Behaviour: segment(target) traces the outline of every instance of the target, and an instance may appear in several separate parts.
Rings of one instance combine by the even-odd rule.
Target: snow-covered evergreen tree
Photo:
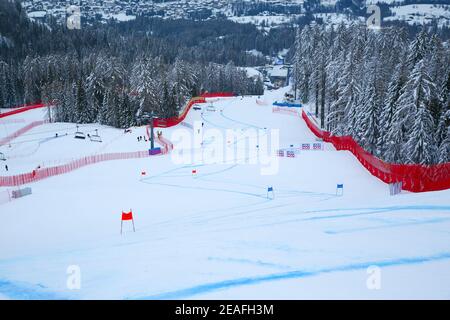
[[[439,163],[443,163],[450,162],[450,127],[447,128],[447,133],[445,137],[442,141],[439,147],[438,154],[438,159]]]
[[[405,143],[404,152],[408,162],[414,164],[430,165],[437,162],[437,148],[433,133],[434,123],[433,119],[425,104],[420,104],[415,114],[414,123],[410,132],[408,141]]]

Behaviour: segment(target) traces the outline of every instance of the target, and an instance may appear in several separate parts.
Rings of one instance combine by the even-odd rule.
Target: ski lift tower
[[[154,111],[150,111],[143,114],[142,118],[149,123],[150,127],[150,149],[154,149],[154,119],[156,119],[159,117],[155,116]]]

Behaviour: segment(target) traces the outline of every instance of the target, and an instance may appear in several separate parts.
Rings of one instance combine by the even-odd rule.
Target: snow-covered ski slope
[[[311,298],[450,298],[450,190],[416,194],[405,192],[397,196],[389,196],[388,186],[370,175],[348,151],[336,151],[328,144],[323,151],[303,151],[294,158],[278,158],[278,170],[273,174],[261,175],[261,165],[232,162],[176,164],[173,158],[177,149],[177,136],[182,129],[195,134],[193,129],[181,125],[162,130],[164,136],[175,143],[174,152],[170,155],[131,160],[104,162],[31,184],[33,194],[0,206],[0,297],[16,299],[113,299],[282,298],[286,299]],[[206,111],[211,102],[200,105],[202,110],[191,110],[184,122],[191,124],[197,120],[204,123],[204,131],[234,129],[243,135],[250,130],[279,129],[280,148],[316,141],[301,118],[272,112],[271,102],[282,99],[285,89],[266,93],[260,100],[268,105],[257,105],[256,97],[212,99],[215,111]],[[55,139],[42,145],[33,155],[16,161],[20,168],[34,167],[39,161],[86,155],[103,146],[70,138]],[[143,150],[145,142],[136,142],[136,136],[145,134],[145,128],[136,128],[130,136],[111,128],[103,128],[107,152]],[[81,289],[72,291],[67,287],[68,267],[79,266]],[[129,222],[124,222],[124,234],[120,235],[120,212],[133,210],[136,227],[135,234]],[[344,183],[344,196],[336,196],[337,183]],[[273,186],[275,199],[267,199],[267,186]],[[204,138],[202,150],[207,150],[214,141]],[[48,129],[61,128],[73,124],[47,124]],[[15,167],[16,160],[8,160],[9,167]]]

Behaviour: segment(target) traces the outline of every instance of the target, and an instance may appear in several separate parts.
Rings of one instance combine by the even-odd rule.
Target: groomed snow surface
[[[281,100],[286,89],[266,93],[258,99],[268,105],[256,104],[257,97],[212,99],[199,110],[191,110],[184,125],[162,130],[164,136],[176,143],[173,154],[142,159],[104,162],[31,184],[33,194],[0,205],[0,297],[6,299],[264,299],[297,299],[334,298],[345,299],[450,298],[450,190],[416,194],[406,192],[390,197],[388,186],[368,173],[348,151],[336,151],[328,144],[323,151],[302,151],[293,158],[276,158],[278,169],[272,174],[262,175],[262,165],[225,161],[213,164],[197,163],[176,164],[174,156],[190,149],[177,144],[181,133],[197,134],[188,126],[197,120],[204,123],[202,147],[193,146],[193,154],[210,151],[216,140],[207,137],[211,130],[235,129],[242,139],[251,132],[260,132],[262,140],[279,128],[279,148],[316,141],[301,118],[286,114],[272,113],[272,101]],[[136,136],[145,134],[145,128],[134,128],[132,134],[124,134],[122,130],[91,125],[82,127],[85,132],[98,128],[104,142],[98,143],[73,139],[74,125],[55,123],[35,128],[29,132],[37,141],[1,147],[0,151],[17,158],[6,161],[13,172],[25,172],[45,162],[58,162],[95,153],[145,150],[149,143],[137,142]],[[15,119],[24,119],[24,123],[0,123],[2,137],[25,125],[30,119],[41,120],[45,115],[43,110],[15,115]],[[80,289],[71,290],[67,285],[73,275],[66,272],[71,265],[80,270]],[[133,233],[130,222],[124,222],[124,234],[120,234],[121,212],[131,210],[134,214],[136,229]],[[44,142],[40,140],[66,131],[69,135]],[[336,196],[337,183],[344,183],[344,195]],[[274,200],[267,198],[267,186],[274,186]],[[231,149],[236,143],[224,139],[224,150]],[[259,148],[250,141],[245,149],[252,151]],[[33,140],[24,136],[11,141]],[[6,175],[2,161],[0,175]]]

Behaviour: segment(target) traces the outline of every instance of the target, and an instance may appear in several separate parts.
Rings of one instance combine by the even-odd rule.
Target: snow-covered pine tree
[[[356,78],[354,61],[350,52],[346,59],[343,72],[338,81],[337,95],[338,97],[331,105],[327,120],[332,133],[335,135],[344,135],[353,133],[355,122],[355,114],[357,106],[357,100],[360,92],[360,88]]]
[[[407,79],[406,73],[407,69],[406,59],[400,59],[394,71],[391,79],[389,83],[387,92],[380,115],[380,135],[378,143],[379,148],[382,155],[386,152],[394,151],[393,154],[395,154],[397,150],[386,151],[393,148],[389,142],[394,137],[388,132],[392,128],[394,116],[399,104],[399,99],[403,92]],[[395,161],[399,161],[398,156],[386,156],[386,158],[395,159]],[[394,130],[397,135],[398,132],[396,127]],[[400,146],[403,142],[401,140]]]
[[[447,133],[445,137],[442,141],[439,147],[438,154],[438,159],[439,163],[443,163],[450,162],[450,125],[447,129]]]
[[[426,33],[425,29],[422,29],[416,36],[414,40],[410,43],[408,52],[407,61],[408,65],[411,70],[415,67],[417,63],[425,58],[427,54],[429,49],[427,37],[427,33]]]
[[[110,123],[110,115],[109,110],[111,93],[109,88],[104,92],[104,97],[102,101],[102,104],[97,115],[97,122],[101,124],[106,124]]]
[[[403,126],[407,130],[411,130],[411,129],[415,122],[415,118],[420,107],[422,106],[428,110],[430,101],[433,93],[435,89],[435,85],[427,72],[424,61],[423,59],[417,62],[409,76],[405,87],[399,99],[399,105],[398,110],[399,114],[398,121],[401,121]],[[433,125],[430,132],[433,132],[434,127]]]
[[[93,121],[90,111],[88,108],[87,99],[85,91],[85,87],[81,76],[80,78],[77,82],[76,87],[76,108],[75,106],[76,114],[76,118],[78,123],[89,123]]]
[[[447,74],[446,79],[443,83],[442,87],[440,91],[440,98],[439,98],[441,106],[440,114],[437,126],[436,135],[436,139],[438,146],[446,138],[448,129],[450,126],[450,67],[448,67],[449,70],[445,73]]]
[[[151,112],[149,111],[158,112],[158,95],[159,95],[156,77],[157,73],[156,62],[148,58],[144,58],[135,62],[132,69],[131,84],[131,89],[135,94],[135,98],[139,107],[137,111],[137,115],[138,117],[142,116],[144,112]]]
[[[415,164],[430,165],[436,163],[438,158],[437,155],[437,148],[433,133],[434,122],[430,112],[424,103],[420,103],[417,110],[412,128],[409,134],[409,138],[404,147],[404,152],[406,156],[408,163]]]
[[[379,121],[380,115],[380,103],[379,94],[377,88],[377,60],[374,59],[369,70],[369,80],[366,84],[365,91],[362,95],[363,97],[362,102],[357,109],[357,128],[358,132],[356,136],[365,150],[373,154],[378,155],[378,141],[380,133],[380,126]]]

